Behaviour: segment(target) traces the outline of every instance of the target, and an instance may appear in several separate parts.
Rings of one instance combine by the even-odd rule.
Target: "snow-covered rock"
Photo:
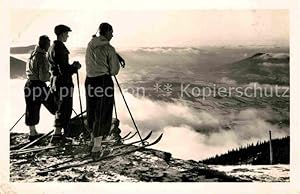
[[[235,182],[241,179],[229,176],[222,172],[208,168],[208,166],[196,161],[176,159],[169,153],[153,149],[146,149],[129,154],[116,157],[92,163],[81,165],[43,174],[37,174],[38,171],[47,169],[48,166],[76,157],[72,164],[79,164],[84,154],[88,153],[88,146],[84,145],[78,146],[62,147],[42,152],[11,156],[10,161],[10,181],[17,182],[46,182],[50,181],[71,182],[152,182],[195,182],[227,181]],[[26,134],[11,134],[11,147],[15,144],[26,142]],[[123,148],[122,151],[134,148],[135,146]]]

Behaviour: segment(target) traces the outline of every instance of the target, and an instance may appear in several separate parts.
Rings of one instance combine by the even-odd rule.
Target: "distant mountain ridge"
[[[36,45],[28,45],[30,46],[18,47],[11,47],[10,49],[10,53],[13,54],[24,54],[31,53],[34,49]]]
[[[285,85],[289,85],[289,53],[257,53],[252,56],[234,63],[230,65],[230,77],[234,80],[241,84],[247,84],[253,82],[257,82],[261,84]]]
[[[248,84],[253,83],[275,85],[280,85],[289,86],[289,50],[284,48],[274,48],[273,50],[253,48],[243,50],[235,48],[217,48],[177,47],[141,47],[136,49],[122,50],[120,53],[129,65],[127,66],[126,71],[131,74],[131,79],[140,79],[147,80],[156,79],[156,77],[162,77],[166,80],[169,80],[173,77],[178,77],[183,80],[196,80],[200,79],[215,82],[219,79],[224,81],[228,80],[233,83],[242,84]],[[11,55],[28,54],[34,49],[35,45],[20,47],[11,47]],[[72,48],[70,58],[75,57],[81,57],[84,64],[85,47],[79,47],[77,48]],[[19,75],[14,76],[16,65],[12,64],[16,60],[11,60],[11,73],[11,77],[20,77]],[[180,72],[187,72],[184,74],[178,75]],[[22,76],[25,77],[25,71]],[[22,71],[19,69],[18,74]],[[135,72],[139,69],[138,73]]]

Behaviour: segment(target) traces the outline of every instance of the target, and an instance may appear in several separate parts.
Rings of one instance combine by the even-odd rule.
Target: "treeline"
[[[231,150],[224,154],[215,156],[201,161],[205,164],[222,165],[231,165],[248,164],[257,165],[270,164],[270,160],[269,141],[258,141],[255,146],[253,143],[246,146],[243,146],[239,148]],[[286,137],[272,140],[273,158],[273,164],[290,164],[290,137],[288,136]]]

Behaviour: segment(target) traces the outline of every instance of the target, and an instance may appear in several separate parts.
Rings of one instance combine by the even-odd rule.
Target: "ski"
[[[53,145],[49,145],[41,147],[27,148],[29,149],[19,150],[11,150],[10,153],[11,157],[13,155],[15,155],[25,154],[33,152],[38,152],[46,150],[54,149],[59,148],[66,148],[78,146],[83,146],[79,144],[79,145],[70,144],[66,144],[64,145],[59,145],[55,146]]]
[[[18,144],[16,145],[11,145],[10,148],[11,152],[13,149],[14,151],[19,149],[28,144],[30,142],[26,141],[28,142]]]
[[[45,147],[31,148],[25,149],[11,150],[10,156],[18,155],[23,154],[34,152],[38,152],[40,151],[54,149],[62,146],[47,146]],[[132,145],[136,143],[140,143],[141,142],[140,140],[138,141],[132,142],[128,144],[123,144],[122,144],[120,148],[127,145]],[[141,140],[144,141],[145,141],[150,138],[150,137],[152,133],[151,131],[144,139]],[[102,143],[112,143],[115,141],[104,141]],[[128,135],[132,132],[130,132],[125,136],[130,136]],[[114,148],[117,149],[120,147],[116,147],[118,148]],[[66,145],[64,146],[68,146],[70,145]],[[76,145],[72,145],[70,146],[74,146]]]
[[[68,163],[67,161],[63,162],[58,165],[57,164],[55,165],[49,166],[52,167],[52,168],[47,170],[42,170],[37,172],[37,175],[44,175],[50,172],[58,171],[59,170],[64,170],[73,167],[77,167],[88,164],[94,163],[107,159],[132,153],[146,148],[156,144],[162,139],[163,134],[161,134],[156,140],[151,143],[138,147],[132,149],[127,151],[108,155],[101,158],[95,161],[93,159],[89,158],[84,160],[80,163],[76,164],[72,164],[59,167],[56,166],[60,166],[62,164]],[[53,168],[54,167],[58,167],[57,168]]]
[[[48,132],[50,133],[45,134],[42,136],[31,142],[27,142],[16,145],[14,145],[10,146],[10,150],[24,150],[29,147],[35,145],[36,145],[36,143],[42,139],[43,139],[50,135],[53,131]]]
[[[45,147],[35,148],[20,150],[15,150],[11,151],[10,156],[24,154],[34,152],[38,152],[40,151],[52,149],[58,148],[61,146],[47,146]]]
[[[115,149],[123,148],[124,147],[138,143],[146,142],[146,140],[148,140],[151,136],[152,135],[152,131],[150,131],[146,137],[141,140],[134,141],[130,143],[119,145],[112,147]]]
[[[63,145],[50,145],[39,147],[35,147],[22,150],[12,150],[10,151],[11,155],[22,154],[26,153],[35,152],[46,150],[58,148],[66,148],[70,147],[81,146],[79,143],[79,145],[69,144],[65,144]]]
[[[150,131],[148,135],[144,138],[140,140],[134,141],[129,143],[118,145],[120,144],[117,144],[113,145],[114,142],[115,144],[115,141],[113,140],[103,140],[102,142],[103,144],[107,144],[112,143],[112,145],[113,147],[114,145],[114,148],[118,149],[123,147],[126,146],[138,143],[143,143],[151,137],[152,133],[152,131]],[[128,140],[130,139],[133,138],[134,135],[138,133],[136,133],[134,134],[130,137],[125,140]]]
[[[47,137],[52,133],[55,131],[53,130],[51,130],[51,131],[46,134],[45,134],[33,141],[29,143],[23,147],[18,150],[22,150],[34,145],[39,141]]]
[[[130,131],[129,133],[122,137],[121,136],[121,140],[125,140],[131,133]]]
[[[120,139],[124,141],[125,141],[133,138],[137,133],[136,131],[134,134],[127,138],[126,138]]]
[[[123,144],[122,146],[117,146],[113,147],[113,150],[115,150],[125,147],[136,144],[136,143],[140,143],[141,141],[140,139],[139,141],[135,141],[127,144]],[[76,158],[72,158],[62,162],[46,167],[49,168],[61,165],[67,163],[74,161],[74,160],[79,158],[75,157]],[[151,137],[152,133],[152,131],[150,131],[148,135],[144,138],[141,140],[145,142],[147,140]],[[81,159],[85,159],[89,157],[91,156],[88,154],[84,154]]]
[[[128,137],[131,133],[130,131],[129,133],[122,137],[121,136],[121,140],[120,138],[121,142],[125,142],[124,141],[132,138],[136,133],[133,135],[129,137]],[[109,143],[113,143],[111,144],[115,143],[115,140],[103,140],[102,143],[106,144]]]

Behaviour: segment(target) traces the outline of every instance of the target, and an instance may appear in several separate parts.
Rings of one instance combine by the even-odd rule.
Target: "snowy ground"
[[[289,182],[290,180],[289,176],[290,166],[288,165],[237,165],[233,166],[227,165],[226,166],[220,165],[209,165],[209,167],[216,170],[225,172],[228,175],[238,177],[244,180],[250,180],[256,182]]]
[[[91,162],[89,158],[83,158],[89,151],[88,144],[79,145],[79,141],[73,140],[73,146],[62,146],[42,152],[34,152],[22,154],[16,154],[16,151],[11,150],[10,159],[10,181],[13,182],[241,182],[239,178],[228,176],[224,173],[209,168],[203,163],[191,160],[184,160],[173,158],[171,154],[150,148],[101,160],[97,162]],[[11,133],[10,139],[11,147],[28,142],[27,138],[27,134],[15,133]],[[111,154],[124,153],[137,148],[136,146],[130,145],[114,149]],[[37,148],[49,144],[49,139],[41,140],[40,145],[34,146]],[[64,164],[56,165],[71,159],[72,161]],[[45,170],[52,170],[52,172],[40,172]],[[110,147],[114,145],[106,145]]]

